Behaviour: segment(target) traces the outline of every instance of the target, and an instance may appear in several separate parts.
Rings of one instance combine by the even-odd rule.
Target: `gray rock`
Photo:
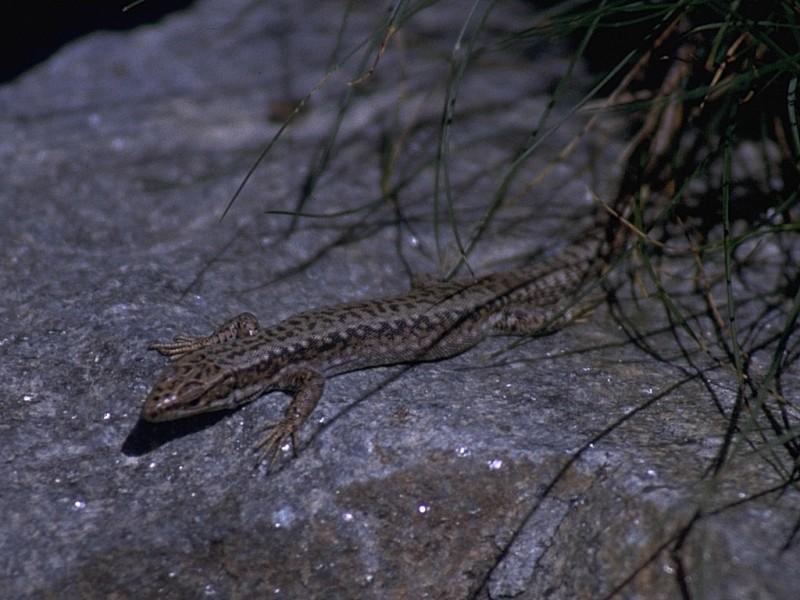
[[[331,380],[296,457],[274,473],[255,468],[251,448],[265,422],[279,416],[287,398],[275,393],[235,412],[154,427],[136,423],[141,402],[164,360],[146,349],[149,341],[202,332],[246,309],[268,323],[310,307],[404,290],[411,271],[444,274],[457,255],[450,225],[442,225],[440,254],[433,226],[432,168],[452,48],[465,16],[464,5],[442,3],[418,13],[391,41],[370,76],[351,86],[375,61],[356,52],[386,16],[382,8],[361,7],[349,13],[339,49],[334,46],[346,3],[261,3],[200,1],[192,10],[127,33],[96,33],[72,44],[0,92],[1,189],[0,416],[1,478],[0,587],[7,598],[235,597],[324,598],[679,598],[681,581],[695,598],[792,598],[800,587],[797,540],[784,550],[797,517],[797,492],[761,493],[781,486],[782,477],[737,438],[729,462],[715,478],[709,473],[727,427],[714,401],[730,411],[734,379],[720,370],[698,378],[705,355],[689,366],[652,298],[640,304],[638,345],[602,307],[587,321],[520,345],[499,337],[447,362],[361,371]],[[494,193],[509,159],[532,131],[570,55],[564,47],[494,49],[477,56],[460,85],[451,135],[450,173],[460,234],[466,239]],[[620,144],[613,128],[589,135],[529,193],[525,187],[580,130],[584,118],[565,113],[581,93],[560,102],[544,129],[564,123],[544,139],[469,261],[481,273],[566,244],[593,202],[586,189],[607,198],[619,173],[611,164]],[[269,116],[313,88],[307,107],[277,141],[223,221],[219,218],[244,174],[281,125]],[[293,211],[341,112],[337,141],[302,211],[335,217],[292,220],[276,211]],[[502,5],[488,20],[495,37],[530,18],[527,5]],[[399,145],[397,157],[381,172],[386,139]],[[381,197],[381,181],[398,186],[394,200]],[[325,78],[335,56],[343,65]]]

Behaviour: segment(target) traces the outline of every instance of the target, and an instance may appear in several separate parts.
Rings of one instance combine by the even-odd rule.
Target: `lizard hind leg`
[[[557,304],[551,307],[545,307],[526,304],[512,304],[503,308],[494,324],[494,330],[498,333],[505,335],[524,335],[552,333],[570,324],[575,317],[574,308],[564,307]]]
[[[552,333],[570,324],[593,309],[596,303],[586,300],[573,305],[566,305],[558,303],[546,307],[523,303],[515,303],[504,307],[493,324],[493,329],[498,333],[506,335],[521,335],[544,334]]]

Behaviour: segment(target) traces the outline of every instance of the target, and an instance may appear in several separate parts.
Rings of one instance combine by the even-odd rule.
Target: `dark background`
[[[124,11],[135,0],[82,0],[78,2],[58,2],[43,0],[21,3],[8,3],[4,8],[0,30],[3,48],[0,54],[0,83],[12,80],[31,67],[44,60],[69,41],[97,30],[123,30],[158,21],[166,14],[184,9],[192,5],[195,0],[147,0]]]

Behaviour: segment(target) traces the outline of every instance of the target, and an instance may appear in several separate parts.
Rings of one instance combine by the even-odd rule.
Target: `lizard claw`
[[[257,456],[256,467],[264,463],[268,471],[283,448],[287,438],[290,442],[293,457],[297,458],[296,445],[296,433],[292,423],[285,419],[279,421],[270,423],[264,428],[262,438],[254,445],[253,449]]]

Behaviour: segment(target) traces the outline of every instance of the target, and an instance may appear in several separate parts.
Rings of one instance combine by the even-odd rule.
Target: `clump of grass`
[[[638,278],[659,297],[687,362],[708,389],[708,401],[713,401],[727,424],[723,440],[708,471],[712,478],[722,473],[732,458],[750,454],[778,477],[779,484],[748,490],[748,498],[798,487],[800,477],[800,410],[797,395],[783,380],[800,362],[797,322],[800,306],[798,194],[800,189],[800,104],[797,99],[800,74],[800,4],[793,2],[629,2],[563,3],[552,6],[553,16],[535,27],[517,33],[518,38],[554,34],[577,35],[581,50],[603,80],[592,105],[621,114],[629,121],[629,142],[619,159],[626,165],[614,208],[629,211],[632,229],[638,233]],[[671,543],[679,584],[689,597],[679,549],[693,527],[710,512],[701,507]],[[714,395],[712,378],[734,381],[735,399],[724,403]],[[800,519],[782,540],[782,550],[798,546]],[[675,294],[676,264],[682,271],[683,295]]]
[[[797,395],[782,380],[800,362],[800,341],[796,333],[800,301],[798,194],[800,187],[800,104],[797,99],[800,74],[800,5],[796,2],[623,2],[563,3],[552,6],[553,16],[536,27],[517,33],[521,37],[544,34],[578,35],[583,53],[605,80],[594,103],[628,118],[630,139],[620,158],[625,166],[615,207],[629,207],[633,227],[638,233],[639,277],[649,282],[673,324],[687,362],[707,385],[709,396],[727,421],[724,439],[708,472],[719,475],[733,456],[751,452],[783,482],[774,489],[797,487],[800,476],[800,411]],[[715,364],[715,372],[735,381],[735,401],[722,403],[714,395],[707,370],[693,356],[691,345]],[[698,317],[695,304],[678,297],[664,273],[678,263],[704,309]],[[783,541],[783,549],[798,545],[799,520]],[[754,497],[764,491],[749,490]]]
[[[800,447],[800,426],[796,404],[781,392],[780,375],[799,360],[795,331],[800,302],[800,280],[795,264],[800,156],[796,95],[800,66],[800,6],[789,2],[679,2],[654,6],[638,3],[607,4],[609,30],[646,27],[645,42],[621,60],[639,57],[629,72],[625,95],[614,107],[634,116],[631,139],[623,155],[626,166],[619,197],[632,201],[639,230],[657,232],[643,246],[644,264],[672,320],[737,379],[736,404],[723,411],[730,425],[714,466],[716,472],[724,465],[738,431],[749,446],[764,454],[787,483],[796,479]],[[715,339],[708,339],[671,294],[651,259],[670,247],[682,246],[692,254],[695,289],[703,297]],[[753,298],[748,277],[760,278],[761,314],[741,307]],[[769,336],[758,330],[769,320],[781,323]],[[765,368],[752,358],[767,353]]]

